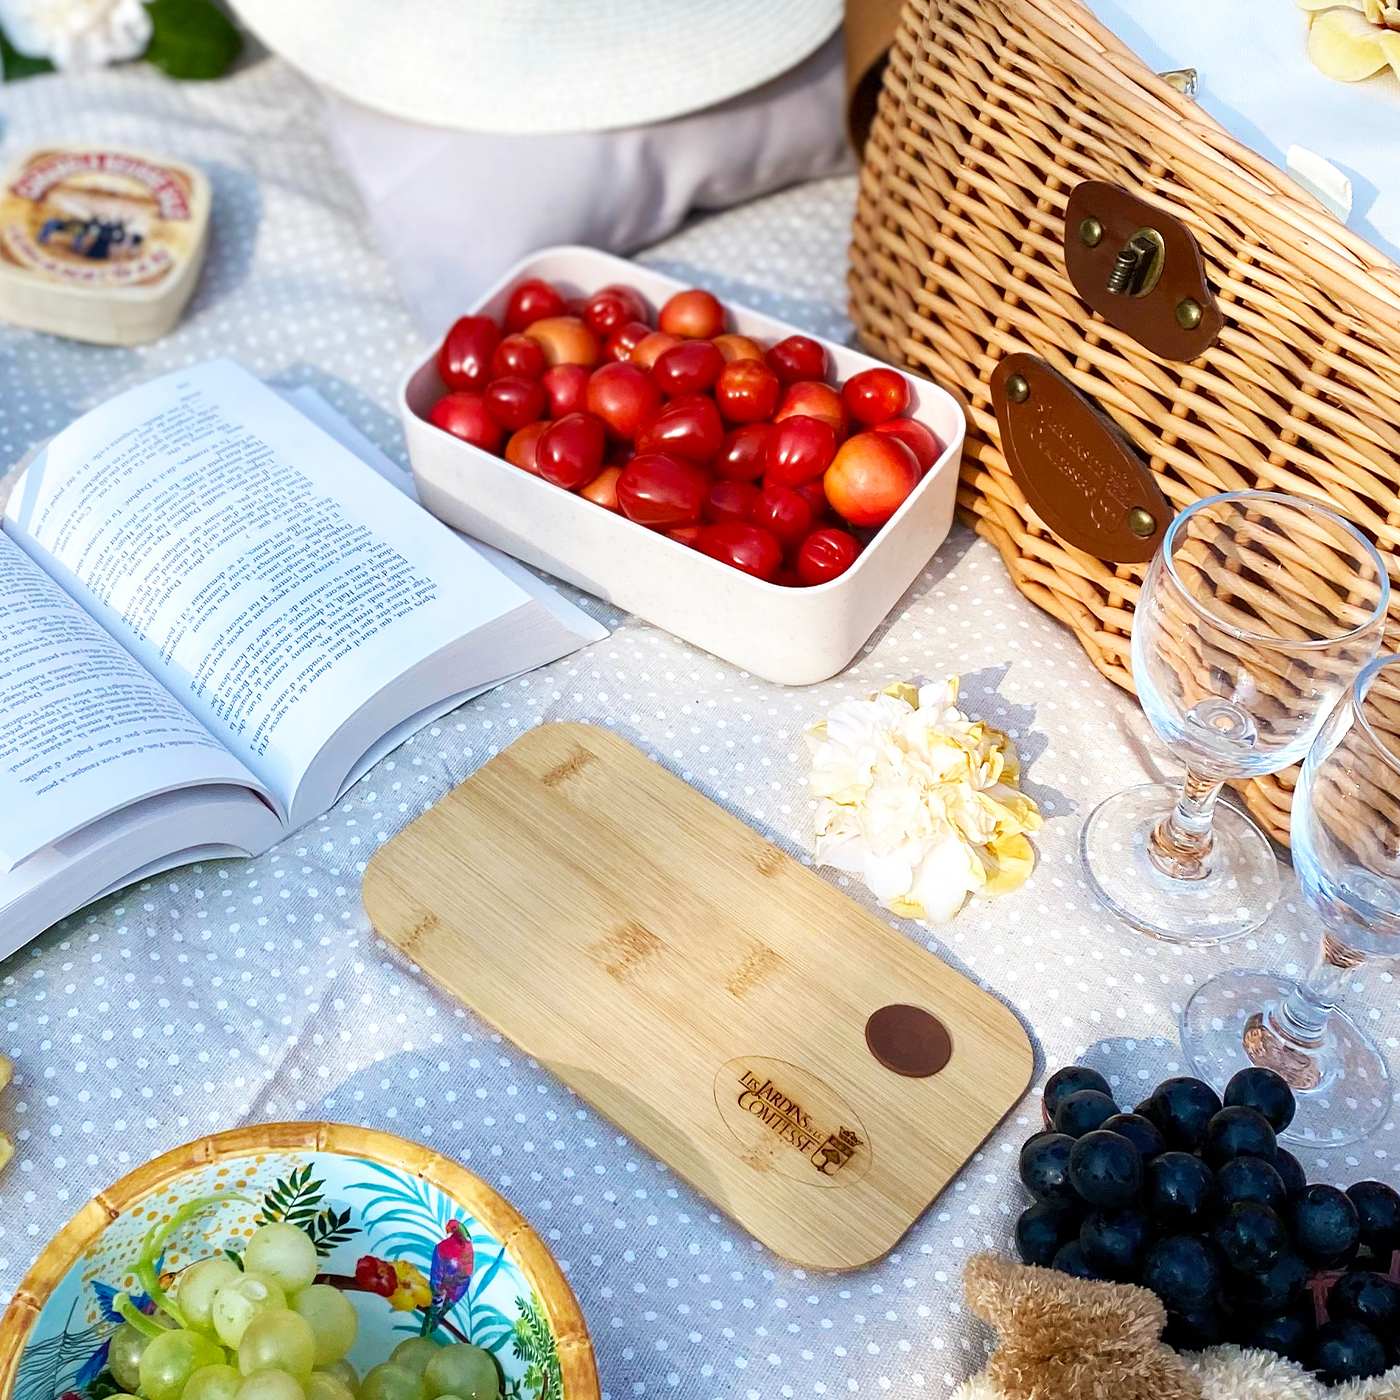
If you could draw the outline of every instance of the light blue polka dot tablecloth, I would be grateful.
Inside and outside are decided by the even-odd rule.
[[[813,690],[786,690],[756,681],[650,627],[584,601],[617,629],[609,640],[464,707],[383,760],[332,813],[259,860],[190,867],[111,898],[60,926],[0,966],[0,1045],[18,1071],[0,1112],[19,1149],[0,1181],[0,1295],[7,1297],[44,1243],[98,1188],[157,1153],[210,1131],[256,1120],[325,1117],[390,1129],[457,1157],[512,1199],[553,1248],[575,1287],[594,1337],[606,1396],[747,1397],[884,1394],[945,1397],[981,1360],[990,1337],[963,1309],[960,1272],[970,1251],[1005,1245],[1021,1200],[1014,1153],[1038,1121],[1034,1099],[1022,1103],[887,1261],[849,1276],[814,1276],[782,1264],[480,1021],[430,987],[371,934],[358,893],[370,852],[527,727],[562,718],[606,723],[793,852],[805,850],[811,821],[800,727],[835,702],[904,677],[962,672],[966,705],[1017,735],[1046,820],[1036,874],[1022,890],[934,932],[891,921],[1010,1002],[1034,1032],[1039,1075],[1085,1053],[1115,1080],[1127,1105],[1177,1063],[1175,1015],[1198,982],[1223,967],[1256,962],[1295,969],[1309,958],[1308,929],[1287,908],[1254,940],[1194,955],[1136,937],[1095,910],[1076,870],[1077,827],[1095,801],[1152,773],[1136,707],[1095,674],[1069,635],[1015,594],[990,547],[957,530],[850,671]],[[0,462],[9,463],[107,395],[172,367],[227,353],[281,385],[310,384],[401,461],[392,389],[419,345],[318,130],[315,96],[278,63],[264,62],[219,85],[178,87],[133,74],[0,88],[4,154],[37,140],[101,140],[160,150],[203,164],[215,184],[215,224],[209,264],[187,320],[167,341],[139,350],[96,349],[0,327]],[[843,179],[802,187],[699,224],[652,251],[645,260],[828,336],[844,338],[845,241],[855,185]],[[1365,1145],[1307,1165],[1322,1178],[1399,1177],[1393,1121]],[[1395,1051],[1394,990],[1388,972],[1370,969],[1354,992],[1357,1010]]]

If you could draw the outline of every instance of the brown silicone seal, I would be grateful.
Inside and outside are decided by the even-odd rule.
[[[891,1004],[877,1010],[868,1019],[865,1030],[867,1046],[876,1060],[894,1073],[911,1078],[931,1077],[945,1067],[951,1057],[952,1045],[949,1033],[940,1020],[923,1008],[902,1004]]]

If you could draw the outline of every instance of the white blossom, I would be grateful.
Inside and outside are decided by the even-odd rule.
[[[143,0],[0,0],[0,26],[14,47],[26,56],[49,59],[59,70],[83,71],[138,57],[145,51],[152,33],[152,22]]]

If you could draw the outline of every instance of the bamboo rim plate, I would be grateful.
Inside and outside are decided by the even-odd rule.
[[[222,1249],[229,1237],[248,1233],[269,1210],[292,1209],[318,1244],[325,1274],[352,1276],[356,1258],[367,1253],[429,1272],[432,1248],[448,1219],[463,1220],[475,1249],[475,1269],[466,1295],[446,1314],[450,1328],[493,1351],[508,1378],[507,1396],[532,1400],[599,1400],[600,1392],[591,1341],[575,1296],[548,1248],[508,1202],[473,1173],[428,1148],[387,1133],[332,1122],[259,1124],[199,1139],[156,1158],[97,1195],[58,1232],[23,1279],[0,1323],[0,1398],[18,1400],[55,1400],[96,1364],[94,1354],[118,1326],[103,1303],[108,1291],[133,1285],[129,1272],[149,1225],[196,1196],[227,1193],[230,1199],[172,1234],[164,1259],[167,1272]],[[378,1294],[350,1291],[360,1317],[360,1337],[350,1358],[360,1372],[384,1359],[419,1315],[395,1310]]]

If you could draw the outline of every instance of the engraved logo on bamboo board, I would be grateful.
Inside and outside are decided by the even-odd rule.
[[[788,1062],[765,1057],[740,1057],[726,1062],[717,1073],[714,1086],[715,1103],[742,1160],[757,1171],[773,1171],[800,1183],[828,1189],[855,1184],[868,1172],[873,1157],[868,1135],[853,1108],[818,1077]]]
[[[990,381],[1003,452],[1013,477],[1038,517],[1065,543],[1111,563],[1150,561],[1173,513],[1154,476],[1114,424],[1095,409],[1074,385],[1038,357],[1018,352],[999,363]]]

